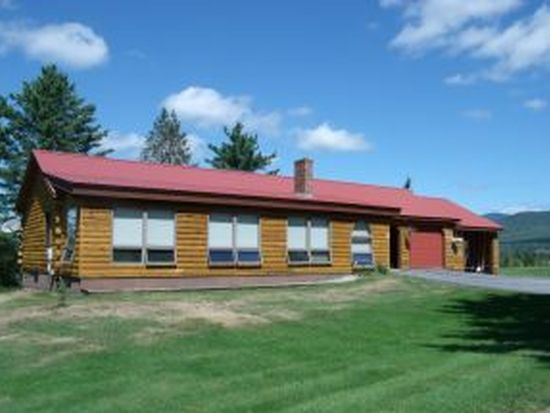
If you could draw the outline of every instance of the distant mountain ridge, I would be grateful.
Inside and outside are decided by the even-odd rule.
[[[493,213],[487,214],[484,216],[502,225],[504,229],[500,237],[503,249],[539,250],[542,249],[550,251],[550,211],[528,211],[514,214]]]

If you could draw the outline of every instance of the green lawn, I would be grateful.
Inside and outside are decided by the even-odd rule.
[[[505,267],[501,268],[501,275],[518,276],[544,277],[550,277],[550,267]]]
[[[55,295],[46,293],[6,292],[0,295],[0,412],[133,412],[410,412],[435,413],[500,412],[539,412],[550,406],[550,297],[493,293],[407,279],[375,276],[346,285],[219,292],[113,294],[69,297],[67,307],[57,308]]]

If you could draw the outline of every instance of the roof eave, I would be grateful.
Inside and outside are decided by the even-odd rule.
[[[276,198],[218,194],[213,194],[185,191],[170,191],[150,189],[146,190],[129,187],[118,187],[98,185],[78,184],[72,183],[70,187],[70,193],[77,196],[83,196],[122,199],[131,199],[149,201],[184,202],[199,204],[209,204],[233,206],[251,206],[280,209],[299,209],[316,211],[337,212],[355,214],[373,214],[391,217],[398,216],[400,212],[399,208],[369,206],[352,204],[324,202],[308,198],[294,199],[282,199]]]

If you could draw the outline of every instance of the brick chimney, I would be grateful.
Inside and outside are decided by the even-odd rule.
[[[298,160],[294,162],[294,189],[295,193],[305,195],[312,195],[312,184],[311,182],[313,178],[313,160],[306,158]]]

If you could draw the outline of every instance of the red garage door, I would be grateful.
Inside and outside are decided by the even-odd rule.
[[[443,268],[443,238],[440,230],[424,229],[420,228],[411,232],[410,239],[410,268]]]

